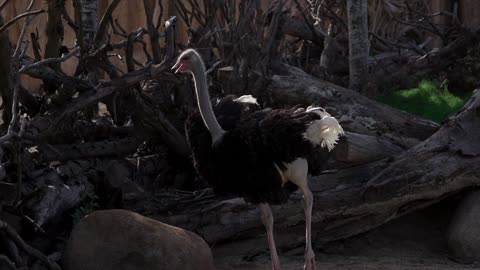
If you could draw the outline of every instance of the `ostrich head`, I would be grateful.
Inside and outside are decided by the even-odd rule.
[[[210,97],[208,92],[207,77],[203,61],[200,55],[193,49],[188,49],[181,53],[172,69],[176,72],[185,73],[190,73],[193,77],[195,85],[195,90],[200,113],[205,124],[212,137],[212,145],[216,145],[222,138],[225,132],[219,124],[214,114],[210,101]]]
[[[188,49],[181,53],[172,69],[173,70],[175,70],[175,73],[180,72],[180,73],[184,73],[188,72],[192,73],[194,69],[200,67],[204,68],[204,65],[200,55],[193,49]]]

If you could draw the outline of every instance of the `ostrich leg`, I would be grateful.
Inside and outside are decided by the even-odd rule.
[[[272,212],[270,205],[266,203],[258,204],[261,211],[261,215],[262,221],[266,229],[268,241],[272,264],[272,269],[275,270],[280,270],[280,265],[279,258],[277,252],[273,234],[273,224],[274,220]]]
[[[308,186],[304,190],[302,187],[302,191],[304,195],[304,209],[305,213],[306,233],[306,244],[305,257],[305,261],[304,270],[316,270],[315,260],[315,256],[312,248],[311,237],[311,223],[312,213],[313,199],[313,195]]]
[[[304,209],[305,213],[306,233],[305,261],[304,270],[316,270],[315,260],[315,256],[312,248],[311,237],[311,223],[312,215],[313,199],[313,195],[308,185],[308,181],[307,177],[308,173],[308,163],[306,159],[298,159],[291,163],[287,165],[288,168],[284,176],[297,185],[302,192],[304,196]]]

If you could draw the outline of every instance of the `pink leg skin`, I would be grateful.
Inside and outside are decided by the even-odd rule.
[[[305,261],[304,270],[316,270],[315,257],[312,247],[311,238],[311,221],[312,217],[313,197],[313,193],[307,188],[303,190],[304,196],[304,208],[305,212],[306,232],[306,240]]]
[[[266,229],[268,241],[269,248],[271,256],[272,265],[272,269],[275,270],[280,270],[280,265],[279,258],[277,252],[273,234],[273,224],[274,220],[271,208],[269,204],[263,203],[258,205],[260,206],[259,207],[261,212],[262,222],[264,225]]]

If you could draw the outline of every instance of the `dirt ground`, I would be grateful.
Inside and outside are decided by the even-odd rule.
[[[451,211],[442,206],[435,206],[428,209],[411,214],[383,226],[369,233],[346,240],[328,244],[321,249],[315,248],[317,269],[322,270],[441,270],[453,269],[457,270],[480,269],[480,265],[464,264],[456,262],[449,257],[448,249],[444,237]],[[212,247],[216,265],[218,270],[260,270],[271,269],[267,243],[265,233],[255,239],[241,240]],[[275,231],[279,249],[279,254],[283,270],[298,269],[303,269],[303,258],[302,233],[300,229],[293,232]]]

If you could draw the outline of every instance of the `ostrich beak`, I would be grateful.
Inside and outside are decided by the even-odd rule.
[[[171,69],[176,71],[174,71],[175,74],[181,71],[182,71],[183,67],[184,67],[184,65],[181,60],[180,60],[176,62],[174,66],[173,65]]]

